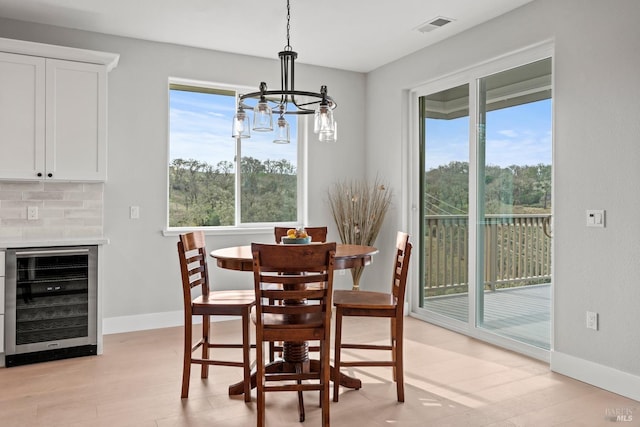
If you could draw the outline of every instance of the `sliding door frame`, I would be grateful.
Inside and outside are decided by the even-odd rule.
[[[420,287],[422,283],[420,276],[421,268],[412,268],[410,272],[409,315],[446,328],[534,358],[548,362],[553,348],[553,290],[551,306],[551,350],[547,350],[500,336],[477,327],[477,281],[479,276],[478,227],[479,210],[478,195],[478,158],[481,154],[478,149],[478,106],[479,80],[484,77],[543,59],[552,57],[552,92],[555,72],[554,47],[553,41],[545,41],[453,73],[432,79],[408,91],[406,98],[409,104],[406,109],[408,116],[406,122],[409,130],[405,151],[407,178],[407,200],[404,206],[409,206],[406,220],[410,234],[417,237],[415,242],[421,242],[422,222],[420,205],[421,201],[421,157],[425,153],[421,153],[419,101],[420,97],[465,84],[469,85],[469,257],[469,301],[467,322],[462,322],[428,310],[420,306]],[[416,250],[416,258],[424,255],[422,246]],[[552,160],[555,151],[552,147]],[[554,253],[552,241],[552,258]],[[552,118],[552,133],[554,133]],[[552,188],[552,200],[554,192]]]

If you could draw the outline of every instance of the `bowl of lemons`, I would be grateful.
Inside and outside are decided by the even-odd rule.
[[[309,236],[303,228],[296,229],[292,228],[287,231],[287,236],[282,236],[281,240],[283,244],[309,244],[311,241],[311,236]]]

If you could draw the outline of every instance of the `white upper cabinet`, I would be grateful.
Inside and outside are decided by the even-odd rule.
[[[45,173],[46,177],[62,180],[81,180],[102,181],[106,180],[106,71],[103,66],[59,60],[47,59],[46,68],[46,116]]]
[[[106,181],[107,128],[107,72],[117,64],[118,55],[0,39],[0,179],[29,180]],[[42,51],[42,56],[33,56],[38,50]]]
[[[45,149],[45,59],[21,55],[0,53],[0,178],[35,179],[38,172],[44,173]]]

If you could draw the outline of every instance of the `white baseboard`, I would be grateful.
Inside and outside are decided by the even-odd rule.
[[[571,377],[578,380],[612,392],[635,400],[640,401],[640,376],[633,375],[625,372],[566,354],[555,351],[551,351],[550,366],[552,371]]]
[[[139,315],[104,318],[102,324],[102,332],[104,335],[145,330],[180,326],[184,326],[184,314],[182,310],[169,312],[151,313]],[[238,318],[230,316],[211,316],[213,322],[228,320]],[[201,317],[197,316],[194,320],[194,324],[201,323]]]

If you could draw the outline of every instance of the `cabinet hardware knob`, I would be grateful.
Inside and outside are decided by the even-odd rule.
[[[47,176],[50,178],[53,176],[52,173],[48,173]]]
[[[40,172],[38,172],[37,175],[38,177],[42,177],[42,173]]]

